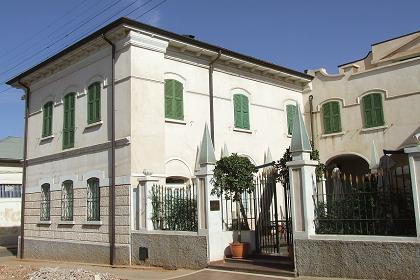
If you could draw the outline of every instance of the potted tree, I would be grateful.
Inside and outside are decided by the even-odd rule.
[[[214,170],[214,176],[212,180],[213,187],[211,194],[221,197],[223,195],[227,199],[232,199],[232,203],[236,203],[237,207],[242,218],[242,221],[239,217],[238,226],[238,235],[236,240],[230,244],[231,253],[233,258],[243,258],[247,252],[248,243],[241,242],[241,229],[249,230],[249,227],[247,215],[242,199],[245,192],[252,193],[254,189],[254,173],[258,171],[254,164],[252,164],[248,158],[235,154],[233,154],[227,157],[224,157],[217,161]]]

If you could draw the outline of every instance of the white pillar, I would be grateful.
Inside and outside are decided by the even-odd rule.
[[[409,165],[411,177],[411,181],[413,196],[414,211],[415,215],[416,223],[417,238],[420,239],[420,145],[415,147],[405,148],[404,152],[408,154]]]
[[[301,153],[298,155],[293,156],[293,160],[287,163],[289,170],[289,175],[291,195],[291,202],[293,235],[294,239],[309,239],[310,236],[315,234],[314,213],[314,196],[316,188],[316,180],[315,169],[318,164],[318,162],[309,159],[309,153]]]
[[[159,184],[159,178],[152,175],[151,176],[151,172],[144,172],[144,176],[138,178],[138,181],[140,184],[138,192],[139,194],[143,193],[142,197],[140,197],[139,202],[140,206],[138,208],[143,210],[145,214],[144,217],[144,222],[140,222],[140,225],[144,224],[146,230],[150,231],[154,230],[152,218],[153,212],[151,194],[153,186]],[[141,192],[142,187],[144,191]],[[142,218],[140,217],[139,221]]]

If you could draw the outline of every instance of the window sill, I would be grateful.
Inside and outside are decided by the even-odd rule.
[[[384,126],[379,126],[367,128],[362,128],[361,130],[362,132],[366,132],[378,130],[384,130],[388,128],[388,125],[382,125]]]
[[[233,131],[239,132],[243,133],[252,134],[252,131],[248,129],[234,128],[233,127]]]
[[[102,225],[102,221],[84,221],[82,225],[85,226],[100,226]]]
[[[47,225],[51,225],[51,221],[38,221],[37,225],[40,226]]]
[[[321,135],[321,138],[332,137],[337,136],[341,136],[345,134],[345,132],[343,131],[339,132],[326,134]]]
[[[60,221],[59,220],[58,225],[75,225],[75,222],[73,221]]]
[[[165,118],[165,122],[167,123],[171,123],[185,125],[188,123],[186,121],[182,120],[171,119]]]
[[[101,126],[103,123],[101,120],[90,124],[89,124],[85,127],[86,129],[94,127]]]
[[[41,142],[43,142],[51,140],[55,137],[54,136],[52,133],[52,135],[46,136],[41,138],[40,141]]]

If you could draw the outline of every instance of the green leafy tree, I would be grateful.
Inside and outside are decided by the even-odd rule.
[[[214,174],[212,181],[213,187],[211,194],[216,195],[220,198],[223,194],[226,199],[231,199],[239,204],[240,212],[244,220],[244,226],[249,229],[247,214],[244,207],[242,199],[242,194],[246,192],[251,194],[255,188],[254,183],[254,175],[257,171],[257,168],[250,161],[247,157],[239,156],[236,154],[229,155],[231,156],[221,158],[215,165]]]

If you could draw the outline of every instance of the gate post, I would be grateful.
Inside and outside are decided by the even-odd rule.
[[[300,108],[298,105],[294,119],[292,137],[290,151],[292,155],[292,160],[286,164],[289,168],[289,177],[291,196],[292,224],[293,232],[293,240],[298,239],[309,239],[309,236],[315,234],[314,213],[314,204],[313,195],[316,188],[316,182],[315,169],[319,162],[310,159],[310,154],[312,150],[309,140],[307,132],[304,125]]]
[[[213,187],[212,183],[213,173],[216,161],[214,149],[208,128],[206,124],[197,158],[198,163],[196,167],[195,175],[197,179],[197,193],[199,217],[198,222],[198,228],[199,234],[206,234],[207,238],[208,260],[211,261],[223,259],[224,255],[224,244],[220,237],[222,232],[221,199],[211,193]]]
[[[420,144],[416,146],[404,149],[404,152],[408,154],[409,165],[411,177],[411,181],[413,196],[413,202],[416,224],[417,239],[420,239]]]

